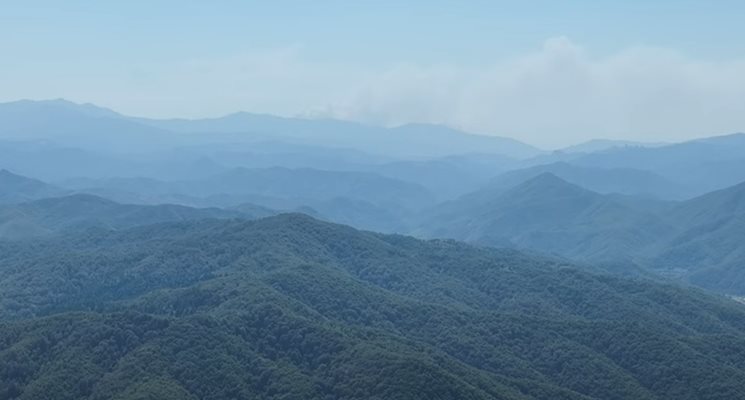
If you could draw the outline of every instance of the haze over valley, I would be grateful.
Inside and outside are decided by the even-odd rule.
[[[734,2],[508,2],[220,2],[168,1],[107,3],[37,1],[4,3],[0,14],[0,156],[0,400],[453,400],[745,400],[745,93],[741,4]]]

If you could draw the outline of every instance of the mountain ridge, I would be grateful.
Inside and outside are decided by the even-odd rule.
[[[30,101],[30,100],[0,104],[0,121],[4,122],[0,132],[7,137],[42,137],[44,133],[62,135],[68,140],[76,138],[78,144],[84,144],[83,137],[95,141],[97,131],[118,132],[123,135],[107,135],[108,140],[118,140],[117,146],[156,148],[166,141],[197,144],[206,140],[228,142],[234,141],[253,142],[270,138],[294,141],[301,144],[320,144],[333,147],[351,147],[389,155],[394,154],[421,157],[428,157],[484,151],[525,158],[540,153],[538,149],[513,139],[494,136],[471,134],[437,125],[418,125],[404,126],[390,129],[341,120],[292,118],[242,112],[230,114],[222,117],[201,119],[168,119],[162,120],[127,116],[90,104],[78,104],[64,100]],[[94,144],[100,147],[105,145],[99,138]],[[420,131],[423,126],[428,134],[422,137]],[[174,133],[191,133],[191,135],[179,135]]]
[[[28,397],[49,393],[86,400],[159,394],[166,399],[189,398],[344,399],[425,399],[441,396],[452,398],[534,400],[597,400],[610,398],[727,400],[745,390],[745,366],[732,351],[745,343],[745,310],[739,304],[692,290],[590,274],[567,264],[514,251],[478,248],[451,241],[424,241],[402,236],[363,232],[296,214],[286,214],[254,221],[214,220],[171,222],[115,231],[103,229],[55,238],[37,244],[0,242],[0,365],[13,365],[19,373],[0,375],[0,394]],[[29,268],[13,268],[17,259],[27,260]]]

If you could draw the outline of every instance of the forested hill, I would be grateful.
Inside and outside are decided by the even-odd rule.
[[[562,263],[513,251],[477,248],[451,241],[422,241],[403,236],[372,234],[293,213],[255,221],[209,220],[159,224],[116,231],[98,228],[36,242],[0,242],[0,399],[578,399],[736,399],[745,396],[745,306],[696,291],[587,274]]]
[[[64,195],[66,191],[40,181],[15,174],[5,169],[0,169],[0,205],[5,204],[27,201],[52,196],[60,196]]]
[[[647,205],[616,196],[599,194],[563,180],[550,173],[544,173],[507,190],[499,190],[489,187],[437,207],[425,218],[425,222],[417,233],[432,237],[447,237],[494,246],[528,248],[538,251],[559,254],[577,259],[604,260],[624,260],[665,235],[669,235],[672,229],[664,219],[648,209]]]
[[[745,261],[745,183],[740,184],[684,201],[671,202],[614,194],[601,194],[568,182],[550,173],[545,173],[506,190],[499,185],[489,186],[453,201],[443,203],[424,214],[423,222],[413,233],[427,237],[453,238],[483,245],[518,248],[560,255],[574,260],[587,261],[596,266],[604,265],[607,271],[623,274],[643,274],[674,279],[711,290],[738,296],[745,296],[745,274],[742,267]]]
[[[0,239],[9,240],[28,239],[57,234],[63,231],[84,229],[88,227],[99,226],[114,229],[131,227],[161,222],[192,220],[207,218],[254,218],[272,210],[250,209],[247,204],[240,210],[228,210],[213,208],[192,208],[183,206],[166,204],[156,205],[139,205],[121,204],[96,196],[85,194],[75,194],[67,196],[47,198],[19,204],[0,205]]]

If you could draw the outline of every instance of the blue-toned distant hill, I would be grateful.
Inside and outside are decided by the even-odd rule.
[[[88,149],[122,152],[150,150],[169,146],[178,139],[172,133],[127,119],[112,111],[89,104],[77,104],[61,99],[59,100],[37,101],[25,100],[0,104],[0,138],[18,140],[40,139],[56,141],[61,144]]]
[[[351,122],[328,119],[309,119],[289,118],[241,112],[219,118],[190,120],[182,119],[168,120],[134,119],[138,122],[162,129],[191,134],[209,134],[214,137],[221,137],[225,140],[237,141],[242,137],[253,136],[307,144],[358,149],[377,154],[402,157],[436,157],[477,152],[498,154],[518,158],[527,158],[540,154],[541,150],[513,139],[467,133],[439,125],[423,124],[412,124],[391,128],[383,128]]]
[[[221,118],[190,120],[161,120],[129,117],[107,109],[88,104],[78,104],[63,100],[34,101],[25,100],[0,104],[0,139],[39,139],[58,140],[68,145],[111,151],[152,151],[174,146],[196,146],[214,143],[249,143],[276,141],[305,145],[355,149],[386,156],[409,157],[435,157],[477,152],[498,154],[519,158],[525,158],[541,154],[540,150],[516,140],[492,136],[471,134],[438,125],[413,124],[394,128],[384,128],[337,120],[288,118],[239,112]]]
[[[664,146],[670,143],[653,143],[634,141],[621,140],[603,139],[594,139],[578,144],[560,149],[561,152],[570,153],[592,153],[602,151],[604,151],[615,148],[625,148],[629,147],[636,148],[651,148]]]
[[[684,199],[692,196],[695,190],[673,181],[651,171],[625,167],[613,168],[591,167],[577,165],[565,162],[556,162],[558,163],[545,164],[527,168],[509,171],[497,176],[484,186],[494,190],[505,190],[544,173],[551,173],[569,182],[599,193],[608,194],[613,193],[662,199]]]
[[[572,163],[586,166],[610,168],[635,168],[654,172],[676,182],[683,184],[696,190],[700,194],[734,185],[745,180],[745,134],[742,133],[697,140],[651,148],[615,148],[605,151],[584,155],[573,159]]]
[[[211,208],[200,209],[176,205],[130,205],[117,203],[100,197],[86,194],[76,194],[67,196],[47,198],[24,203],[9,205],[0,205],[0,240],[35,238],[57,234],[64,231],[72,231],[92,227],[98,227],[110,229],[117,229],[163,222],[194,220],[209,218],[254,218],[277,214],[277,212],[258,211],[244,206],[240,211]]]
[[[745,183],[681,202],[668,202],[621,195],[597,193],[567,182],[552,174],[544,173],[515,186],[491,186],[437,206],[425,214],[415,233],[423,236],[453,238],[496,247],[516,247],[557,254],[579,260],[607,263],[618,267],[616,272],[624,272],[624,267],[635,273],[641,267],[660,276],[679,279],[714,290],[741,295],[745,293],[745,197]]]
[[[4,169],[0,169],[0,204],[8,204],[17,203],[49,197],[62,195],[69,192],[65,190],[38,180],[18,175]]]
[[[417,210],[430,207],[435,203],[434,195],[422,186],[369,172],[347,171],[328,171],[304,168],[294,169],[277,167],[256,169],[236,168],[202,179],[175,181],[163,181],[141,178],[94,180],[79,179],[66,184],[71,189],[114,199],[118,201],[145,204],[172,203],[203,207],[231,207],[246,203],[258,205],[277,210],[293,210],[307,206],[330,220],[352,224],[357,227],[389,232],[406,230],[409,219]]]
[[[646,202],[628,201],[621,197],[596,193],[565,181],[550,173],[543,173],[513,187],[488,187],[437,207],[428,214],[417,233],[434,237],[448,237],[493,246],[527,248],[574,258],[598,260],[627,260],[637,251],[673,229],[664,219],[655,214]]]
[[[679,228],[676,234],[659,242],[652,260],[648,263],[651,267],[688,276],[692,283],[709,288],[734,293],[745,293],[745,227],[745,183],[704,195],[676,205],[665,216]]]

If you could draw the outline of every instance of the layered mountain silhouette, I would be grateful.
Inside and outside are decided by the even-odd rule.
[[[552,253],[580,260],[625,263],[629,266],[643,266],[661,275],[681,278],[708,288],[733,293],[745,293],[745,277],[741,273],[745,255],[742,251],[742,221],[745,214],[745,186],[741,184],[682,202],[663,202],[611,194],[600,194],[569,183],[550,173],[544,173],[516,186],[506,189],[499,185],[488,187],[437,207],[425,216],[417,234],[433,237],[448,237],[498,247],[516,247]]]
[[[566,147],[561,149],[560,152],[571,153],[593,153],[603,151],[605,151],[616,148],[626,148],[630,147],[641,148],[649,148],[660,147],[670,144],[668,143],[652,143],[635,141],[604,139],[593,139],[579,144]]]
[[[158,149],[167,144],[186,145],[200,145],[211,143],[259,142],[269,140],[278,140],[290,143],[359,149],[377,154],[413,157],[428,157],[477,152],[495,153],[523,158],[540,154],[540,150],[512,139],[470,134],[437,125],[408,125],[389,129],[336,120],[287,118],[241,112],[219,118],[194,120],[177,119],[163,120],[129,117],[107,109],[88,104],[76,104],[65,100],[35,101],[27,100],[0,104],[0,138],[53,138],[83,147],[119,151],[137,149]]]
[[[659,268],[678,270],[691,275],[690,281],[700,286],[736,293],[745,293],[745,249],[742,244],[745,235],[745,184],[740,184],[733,187],[715,192],[681,203],[668,212],[669,220],[678,225],[678,234],[665,240],[658,245],[658,252],[649,265]]]
[[[422,229],[426,235],[438,237],[451,237],[472,242],[504,247],[528,248],[575,258],[600,260],[627,259],[632,252],[649,244],[652,239],[668,234],[673,230],[666,222],[635,202],[628,202],[617,196],[599,194],[567,182],[550,173],[543,173],[525,182],[505,190],[490,187],[441,206],[430,214]]]
[[[3,168],[0,172],[0,204],[18,203],[42,198],[62,195],[66,192],[65,190],[38,180],[15,174]]]
[[[126,205],[88,194],[75,194],[69,196],[49,198],[18,204],[0,206],[0,239],[24,239],[50,235],[71,230],[78,230],[90,227],[97,227],[115,229],[173,221],[194,220],[208,218],[253,218],[266,216],[268,213],[244,207],[239,210],[226,210],[214,208],[206,209],[193,208],[176,205]]]
[[[684,199],[691,196],[695,191],[683,185],[650,171],[632,168],[609,168],[587,167],[564,162],[558,162],[521,169],[513,170],[497,176],[487,184],[496,190],[513,187],[529,179],[544,173],[550,173],[566,181],[599,193],[607,194],[612,193],[662,199]]]
[[[724,188],[745,181],[745,134],[740,133],[691,141],[654,148],[617,148],[606,151],[584,155],[571,161],[579,165],[610,168],[632,168],[648,170],[671,180],[697,189],[699,195],[710,191]]]
[[[0,105],[0,170],[0,228],[0,399],[33,399],[54,396],[79,399],[383,399],[733,399],[745,392],[745,307],[722,295],[745,296],[745,205],[743,139],[739,134],[660,146],[600,141],[549,154],[518,142],[422,123],[389,129],[333,120],[311,120],[240,113],[222,118],[199,120],[156,120],[131,117],[91,105],[28,101]],[[431,240],[355,230],[412,233]]]
[[[434,205],[435,196],[422,186],[368,172],[352,171],[329,171],[304,168],[294,169],[277,167],[261,169],[236,168],[206,178],[186,181],[164,181],[142,178],[123,178],[100,180],[77,180],[69,185],[76,190],[107,197],[123,202],[130,202],[147,204],[170,203],[201,207],[232,207],[247,203],[275,210],[295,210],[302,207],[309,207],[325,217],[337,222],[350,223],[362,228],[386,231],[404,231],[409,217],[416,210]]]

